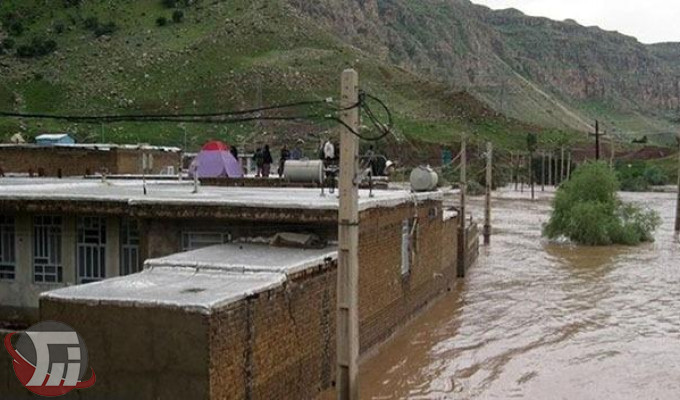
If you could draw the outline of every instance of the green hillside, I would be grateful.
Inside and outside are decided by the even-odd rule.
[[[523,147],[526,131],[542,132],[545,141],[584,139],[574,124],[554,124],[524,115],[543,107],[546,100],[536,96],[534,83],[525,78],[520,79],[530,97],[514,90],[500,108],[492,94],[485,97],[483,89],[456,85],[398,61],[398,57],[387,58],[365,46],[357,46],[320,19],[286,1],[130,0],[5,0],[0,5],[0,39],[3,49],[0,59],[0,109],[5,111],[84,114],[195,113],[239,109],[311,99],[337,98],[340,72],[349,66],[359,70],[363,88],[385,100],[395,114],[396,130],[401,138],[448,144],[464,132],[481,139],[489,138],[507,147]],[[196,149],[206,138],[219,138],[240,143],[289,141],[291,136],[312,137],[331,128],[332,124],[293,123],[224,125],[220,124],[120,123],[99,126],[6,118],[0,120],[0,138],[6,139],[16,132],[23,132],[29,137],[44,131],[69,131],[80,141],[144,142],[168,145],[182,145],[186,134],[189,149]],[[416,12],[430,12],[427,0]],[[516,119],[503,117],[499,112],[513,115]],[[534,100],[515,101],[512,96]],[[459,47],[456,51],[464,53],[468,47]]]

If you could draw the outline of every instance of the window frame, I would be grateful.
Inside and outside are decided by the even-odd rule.
[[[63,217],[51,215],[37,215],[33,217],[33,246],[32,253],[33,275],[33,282],[37,284],[54,284],[63,283],[63,259],[62,254],[63,232]],[[54,268],[53,272],[47,272],[47,268]],[[38,231],[46,228],[47,232],[40,232]],[[44,239],[44,243],[39,243],[40,238]],[[48,276],[55,280],[47,280]],[[41,271],[37,272],[40,267]],[[40,275],[41,279],[37,279]]]

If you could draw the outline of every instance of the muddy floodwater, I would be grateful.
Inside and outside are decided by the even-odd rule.
[[[550,194],[537,192],[540,200],[529,202],[528,195],[504,189],[494,197],[492,246],[481,249],[479,263],[471,269],[465,281],[457,284],[453,291],[409,324],[361,365],[360,377],[361,399],[680,399],[680,245],[674,235],[675,193],[621,194],[624,200],[643,203],[661,213],[663,224],[656,233],[656,242],[636,247],[583,247],[550,242],[541,237],[541,225],[549,218]],[[482,216],[482,199],[472,199],[472,211],[477,218]]]

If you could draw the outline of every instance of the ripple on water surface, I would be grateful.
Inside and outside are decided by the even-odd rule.
[[[656,242],[635,247],[584,247],[544,240],[540,229],[550,213],[549,193],[539,193],[537,202],[528,201],[528,195],[505,190],[494,198],[492,247],[481,250],[479,263],[470,272],[466,281],[457,284],[455,291],[419,317],[361,367],[361,397],[377,399],[500,399],[515,398],[540,399],[680,399],[680,245],[672,233],[675,208],[675,193],[622,194],[624,200],[642,203],[657,210],[662,216],[663,224],[656,234]],[[471,208],[479,217],[483,204],[480,199],[473,199]]]

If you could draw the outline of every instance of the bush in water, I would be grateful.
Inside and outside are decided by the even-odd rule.
[[[632,245],[653,240],[653,233],[660,223],[660,218],[656,212],[621,202],[616,193],[619,188],[619,183],[616,176],[604,162],[594,162],[585,164],[576,170],[569,181],[564,183],[559,189],[553,202],[553,210],[550,220],[544,227],[544,234],[550,238],[564,236],[577,243],[588,245],[600,245],[619,244]]]

